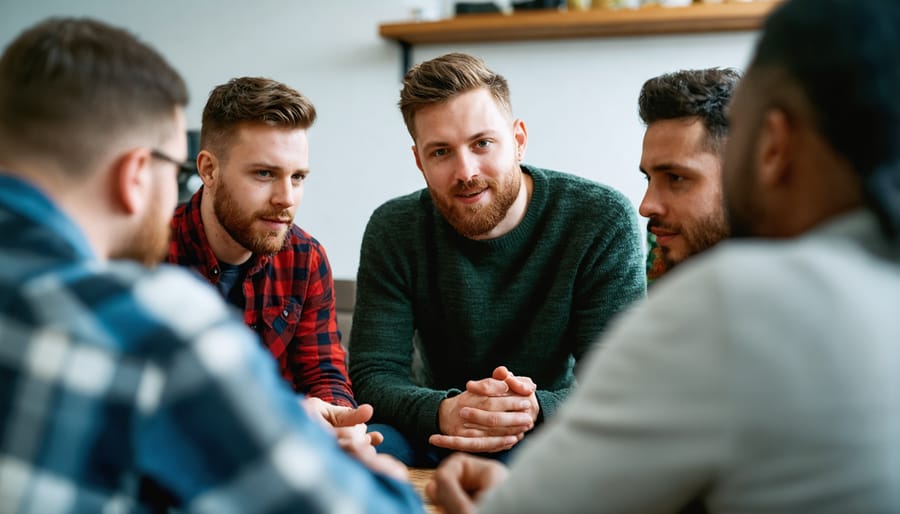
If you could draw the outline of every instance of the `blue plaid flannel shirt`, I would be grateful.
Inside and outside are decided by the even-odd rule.
[[[133,263],[104,263],[94,258],[81,230],[39,191],[16,178],[0,175],[0,513],[153,512],[171,507],[190,512],[422,512],[422,503],[411,486],[370,472],[338,447],[335,439],[305,413],[252,332],[227,308],[215,290],[176,267],[162,266],[152,271]]]

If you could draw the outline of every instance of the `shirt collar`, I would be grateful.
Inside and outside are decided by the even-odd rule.
[[[95,259],[96,255],[91,247],[83,230],[69,216],[56,206],[46,194],[30,183],[17,177],[0,173],[0,205],[30,220],[34,223],[48,228],[60,238],[73,247],[79,257],[87,259]]]

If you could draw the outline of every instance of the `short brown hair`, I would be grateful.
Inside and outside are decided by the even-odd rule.
[[[227,146],[238,125],[248,122],[288,128],[307,129],[313,124],[316,118],[316,110],[312,103],[304,95],[284,84],[267,78],[257,77],[238,77],[212,89],[203,111],[200,148],[213,151],[222,156],[227,155]]]
[[[726,108],[740,79],[739,71],[729,68],[709,68],[707,69],[683,70],[654,77],[644,83],[639,96],[639,114],[644,123],[648,125],[656,121],[690,117],[696,117],[703,121],[707,136],[707,148],[719,154],[724,148],[724,142],[727,137],[728,127]]]
[[[111,141],[122,141],[123,135],[149,137],[147,144],[156,144],[171,136],[175,125],[175,109],[186,105],[188,97],[186,87],[181,77],[160,54],[124,30],[87,18],[50,18],[24,31],[6,49],[0,59],[0,157],[25,155],[56,159],[67,173],[67,178],[79,178],[90,171],[97,161],[109,153]]]
[[[488,69],[482,59],[463,53],[449,53],[431,60],[420,63],[412,67],[404,77],[399,106],[409,133],[415,140],[414,127],[414,119],[416,112],[429,105],[444,102],[460,94],[479,88],[486,88],[500,105],[511,115],[512,111],[508,83],[504,77]]]

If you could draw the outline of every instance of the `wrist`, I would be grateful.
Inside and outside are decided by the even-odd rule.
[[[448,426],[450,420],[457,401],[457,395],[449,395],[440,402],[438,409],[438,426],[440,434],[450,434],[450,430]]]

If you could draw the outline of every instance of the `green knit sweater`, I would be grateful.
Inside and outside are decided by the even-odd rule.
[[[553,414],[575,385],[574,366],[590,348],[614,314],[645,295],[645,271],[636,214],[626,198],[611,188],[572,175],[526,166],[521,168],[535,180],[526,215],[517,227],[497,239],[478,241],[459,235],[436,210],[427,189],[386,202],[371,215],[362,243],[350,352],[350,373],[357,401],[375,406],[374,422],[388,423],[418,441],[439,432],[437,416],[440,401],[463,390],[467,381],[488,378],[496,366],[505,365],[515,374],[530,377],[536,382],[542,421]],[[412,373],[414,340],[424,364],[424,375]]]

